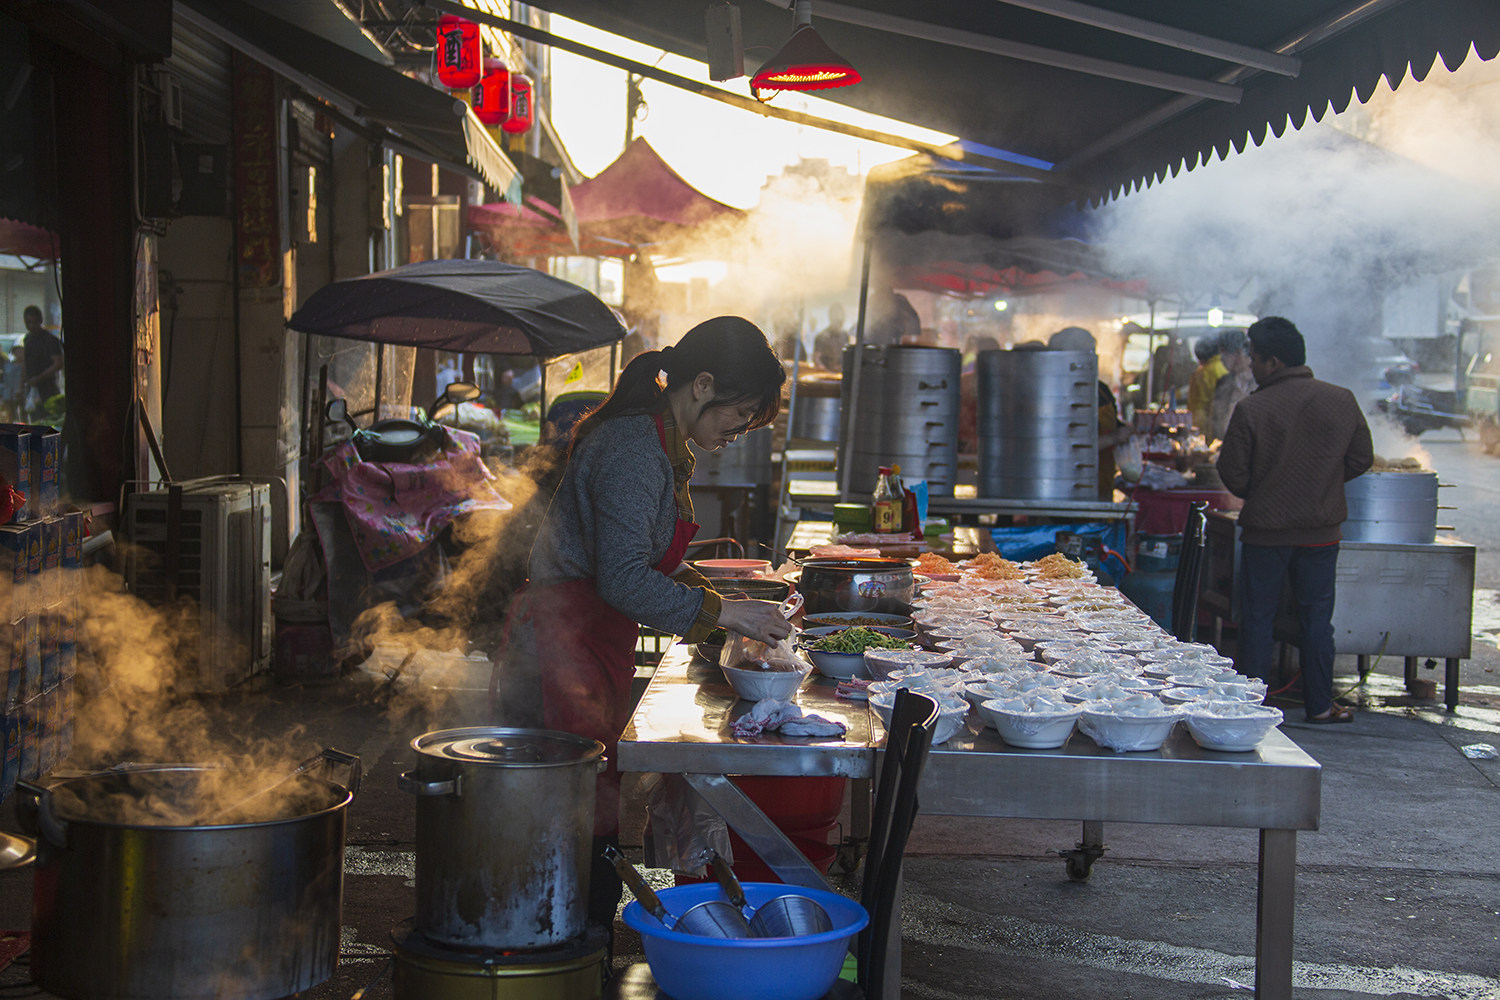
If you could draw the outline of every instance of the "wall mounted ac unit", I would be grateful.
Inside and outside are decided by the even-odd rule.
[[[270,666],[275,625],[270,606],[271,508],[269,486],[228,477],[184,482],[128,497],[125,578],[131,592],[151,605],[166,606],[185,600],[193,611],[178,644],[182,654],[177,684],[183,689],[205,693],[223,691]]]

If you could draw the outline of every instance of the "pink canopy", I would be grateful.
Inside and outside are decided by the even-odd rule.
[[[675,172],[643,138],[636,138],[614,162],[593,178],[569,189],[580,233],[633,245],[669,243],[707,227],[731,227],[745,220],[745,212],[704,195]]]

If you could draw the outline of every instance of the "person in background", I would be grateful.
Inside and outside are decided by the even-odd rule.
[[[1274,621],[1285,581],[1289,577],[1301,635],[1300,658],[1306,719],[1314,723],[1348,723],[1354,713],[1333,701],[1332,675],[1335,650],[1332,624],[1341,523],[1348,517],[1343,484],[1368,470],[1374,461],[1371,435],[1357,399],[1348,389],[1315,379],[1305,363],[1305,341],[1296,326],[1283,317],[1258,319],[1248,330],[1250,369],[1259,388],[1234,408],[1216,466],[1226,489],[1245,500],[1237,521],[1241,531],[1241,624],[1236,666],[1241,673],[1271,682]]]
[[[1188,408],[1192,415],[1193,423],[1210,443],[1223,435],[1213,432],[1211,410],[1215,389],[1222,377],[1228,372],[1222,359],[1219,334],[1201,337],[1194,343],[1193,351],[1198,363],[1190,378],[1188,396]]]
[[[790,635],[791,627],[774,602],[722,598],[682,557],[696,530],[689,485],[695,462],[687,443],[712,451],[775,419],[787,373],[760,329],[742,317],[722,316],[698,324],[671,347],[638,355],[623,371],[609,397],[575,426],[568,464],[531,548],[529,584],[507,610],[508,644],[499,672],[538,671],[544,726],[604,742],[609,763],[597,782],[589,916],[612,929],[622,883],[601,854],[606,844],[618,842],[620,777],[614,748],[629,716],[639,624],[696,643],[719,627],[771,644]]]
[[[842,356],[844,348],[849,344],[849,333],[845,327],[846,317],[845,308],[841,303],[835,302],[828,307],[828,326],[817,334],[814,340],[813,357],[815,364],[824,369],[837,372],[842,370]]]
[[[1116,398],[1108,384],[1101,380],[1097,383],[1097,419],[1098,423],[1097,492],[1099,500],[1112,500],[1117,469],[1113,450],[1115,446],[1129,441],[1133,435],[1133,428],[1121,419]],[[1069,327],[1058,331],[1050,336],[1046,344],[1048,350],[1096,353],[1096,340],[1090,332],[1080,327]]]
[[[7,420],[19,422],[23,419],[26,390],[25,382],[24,345],[18,341],[12,350],[10,359],[5,363],[3,387],[0,391],[3,396],[3,404]]]
[[[524,409],[524,401],[520,392],[514,385],[515,378],[513,370],[505,369],[500,372],[497,385],[494,392],[494,409],[499,410],[519,410]]]
[[[62,341],[43,326],[43,314],[39,307],[30,304],[23,312],[23,319],[27,332],[23,339],[25,375],[22,394],[28,395],[33,388],[37,393],[37,403],[33,413],[38,413],[48,400],[61,393],[57,376],[62,372],[64,363],[64,350]]]
[[[1226,370],[1215,385],[1211,399],[1210,414],[1210,426],[1213,437],[1208,440],[1222,440],[1236,406],[1255,389],[1255,381],[1251,369],[1248,338],[1240,330],[1228,330],[1221,335],[1220,348],[1220,358]]]

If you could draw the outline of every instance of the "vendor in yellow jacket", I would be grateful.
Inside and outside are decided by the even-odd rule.
[[[1212,406],[1218,381],[1229,372],[1220,355],[1220,339],[1218,335],[1210,335],[1198,339],[1193,349],[1199,364],[1190,377],[1188,399],[1188,406],[1195,425],[1210,444],[1215,438],[1212,423]]]

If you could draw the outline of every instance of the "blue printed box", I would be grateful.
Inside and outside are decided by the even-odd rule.
[[[6,713],[15,712],[26,699],[25,682],[26,652],[24,621],[9,623],[0,623],[0,667],[3,671],[4,694],[3,708]]]
[[[39,696],[26,702],[20,709],[20,731],[19,738],[20,754],[19,779],[31,781],[36,780],[40,775],[40,744],[39,746],[41,701]]]
[[[0,621],[12,621],[20,619],[30,610],[31,599],[28,569],[30,530],[26,525],[8,524],[0,526]]]
[[[21,771],[21,735],[22,723],[19,711],[9,711],[0,717],[0,799],[7,797],[14,789]]]
[[[7,435],[25,436],[27,443],[26,449],[29,460],[29,483],[31,490],[21,490],[27,494],[26,518],[46,517],[57,513],[60,505],[60,480],[61,434],[56,428],[44,425],[0,424],[0,442]]]
[[[61,564],[65,527],[65,521],[61,516],[45,517],[41,522],[41,569],[39,598],[43,606],[52,606],[61,600],[62,581]]]
[[[61,608],[53,608],[38,614],[40,669],[40,685],[43,692],[51,691],[57,687],[61,679],[60,644],[61,621],[62,617]]]
[[[31,450],[32,438],[30,431],[19,425],[2,425],[0,429],[0,476],[14,489],[25,495],[27,501],[15,514],[12,520],[18,521],[37,517],[40,506],[32,475],[33,471]]]
[[[20,699],[22,703],[28,702],[42,692],[40,636],[41,630],[38,615],[28,615],[17,624],[23,631],[21,639],[23,660]]]

